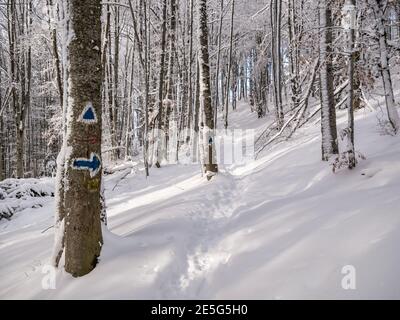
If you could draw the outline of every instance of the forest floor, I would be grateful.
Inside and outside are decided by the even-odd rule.
[[[45,229],[53,224],[54,200],[50,199],[39,209],[26,209],[14,215],[10,221],[0,220],[0,298],[77,299],[81,298],[184,299],[213,298],[226,299],[265,299],[400,298],[400,252],[397,247],[400,242],[400,138],[384,134],[378,125],[379,111],[360,110],[356,115],[356,148],[366,156],[353,171],[343,169],[334,174],[328,164],[320,161],[320,129],[318,123],[311,123],[298,131],[291,140],[279,143],[264,151],[255,161],[240,165],[221,166],[220,173],[209,182],[201,176],[199,165],[170,165],[151,170],[151,175],[147,180],[140,169],[122,179],[123,171],[106,177],[106,192],[108,211],[108,230],[104,230],[104,245],[98,266],[86,277],[75,279],[63,271],[57,272],[56,290],[42,290],[42,282],[53,246],[53,228]],[[265,126],[265,119],[257,119],[255,114],[250,114],[248,105],[241,104],[230,116],[230,121],[235,128],[254,129],[259,134]],[[350,264],[356,269],[356,290],[344,290],[341,285],[343,277],[342,268]],[[345,112],[339,112],[338,125],[343,128],[346,122]]]

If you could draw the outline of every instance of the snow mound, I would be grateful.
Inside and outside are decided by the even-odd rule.
[[[32,179],[7,179],[0,182],[0,220],[4,218],[9,219],[17,212],[21,211],[27,208],[35,208],[42,207],[43,201],[41,198],[50,197],[54,197],[54,181],[50,178],[36,179],[30,178]]]
[[[159,169],[153,168],[147,178],[141,165],[135,171],[122,163],[114,173],[104,176],[108,224],[103,230],[104,243],[98,265],[92,272],[81,278],[73,278],[61,268],[54,274],[55,290],[45,290],[42,283],[49,277],[48,266],[54,241],[54,200],[50,197],[34,197],[30,199],[48,199],[39,210],[29,208],[15,215],[11,221],[0,221],[0,299],[296,299],[398,299],[400,295],[399,267],[400,217],[399,213],[400,193],[400,140],[398,136],[381,135],[377,121],[377,113],[360,110],[355,117],[356,148],[367,157],[352,170],[343,169],[333,174],[329,163],[320,161],[320,126],[311,123],[304,126],[287,141],[272,143],[253,161],[241,164],[219,166],[219,174],[207,181],[199,165],[164,165]],[[248,112],[249,107],[238,105],[238,109],[230,114],[233,129],[253,128],[258,137],[265,127],[265,121]],[[356,290],[348,290],[343,287],[343,280],[349,267],[355,270]],[[338,129],[344,128],[347,122],[346,111],[338,111]]]

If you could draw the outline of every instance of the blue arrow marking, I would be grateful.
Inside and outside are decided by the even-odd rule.
[[[99,171],[101,167],[101,163],[100,158],[96,153],[91,153],[91,155],[90,159],[80,158],[74,160],[72,166],[74,169],[81,170],[89,170],[90,174],[91,178],[92,177],[96,176]]]
[[[97,117],[93,106],[91,102],[89,102],[84,109],[79,118],[79,121],[89,124],[97,123]]]

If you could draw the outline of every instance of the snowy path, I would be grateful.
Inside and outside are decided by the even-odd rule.
[[[400,240],[400,161],[400,142],[398,137],[381,136],[377,130],[375,115],[361,112],[357,116],[356,146],[368,157],[353,171],[342,171],[334,175],[327,165],[319,161],[320,148],[319,127],[311,125],[290,141],[279,144],[261,155],[257,161],[242,166],[221,168],[221,173],[209,183],[199,175],[199,166],[171,166],[152,170],[150,179],[146,180],[142,174],[128,176],[112,191],[118,177],[107,178],[109,226],[111,232],[105,231],[105,242],[100,263],[92,273],[78,280],[60,272],[57,277],[57,289],[45,291],[41,289],[41,268],[49,258],[52,240],[52,230],[40,233],[52,223],[52,202],[42,209],[19,213],[11,222],[0,222],[0,298],[22,297],[49,298],[273,298],[400,298],[400,255],[397,248]],[[263,120],[256,120],[245,110],[232,113],[231,122],[242,128],[263,129]],[[357,269],[357,290],[349,291],[341,289],[342,267],[349,264]]]

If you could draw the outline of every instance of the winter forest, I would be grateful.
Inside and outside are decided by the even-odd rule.
[[[0,0],[0,299],[396,299],[400,299],[400,254],[398,248],[400,235],[400,0]]]

